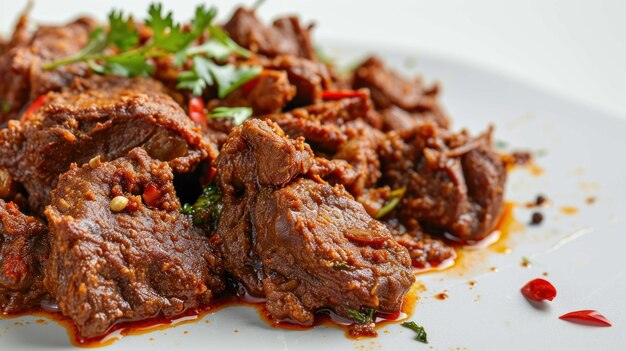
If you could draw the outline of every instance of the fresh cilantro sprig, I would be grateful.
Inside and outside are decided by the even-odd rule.
[[[384,205],[377,213],[375,217],[377,220],[385,216],[393,210],[400,202],[406,191],[405,187],[394,190],[390,192],[390,196]]]
[[[218,107],[213,109],[211,113],[207,115],[207,118],[232,118],[235,125],[240,125],[247,119],[252,116],[253,110],[248,107]]]
[[[366,307],[364,307],[359,310],[351,309],[347,310],[351,317],[359,324],[368,324],[374,322],[374,318],[376,311],[375,309]]]
[[[260,74],[262,68],[245,66],[237,67],[230,64],[220,65],[215,62],[223,62],[230,54],[234,53],[246,58],[250,56],[250,52],[237,44],[223,31],[212,23],[218,13],[214,7],[207,8],[202,5],[197,7],[189,28],[184,28],[181,24],[174,21],[172,12],[164,12],[161,4],[152,4],[149,8],[147,17],[144,23],[152,32],[152,39],[142,44],[132,16],[126,16],[121,12],[112,11],[108,18],[108,31],[101,27],[91,32],[87,45],[76,55],[44,64],[43,69],[54,69],[64,65],[85,61],[94,72],[105,75],[132,76],[147,76],[155,73],[152,59],[172,55],[176,66],[180,67],[190,58],[192,65],[191,69],[180,73],[178,88],[191,90],[194,95],[201,95],[206,87],[216,85],[219,97],[223,98],[242,84]],[[207,31],[210,39],[201,45],[194,45]]]
[[[415,322],[411,321],[407,321],[409,322],[404,322],[400,325],[402,326],[409,329],[413,330],[416,334],[416,340],[427,344],[428,342],[427,338],[427,334],[425,330],[422,326],[418,326]]]

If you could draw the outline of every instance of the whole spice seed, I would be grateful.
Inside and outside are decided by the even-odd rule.
[[[129,201],[129,199],[123,196],[116,196],[111,200],[110,205],[111,210],[115,212],[119,212],[125,209]]]

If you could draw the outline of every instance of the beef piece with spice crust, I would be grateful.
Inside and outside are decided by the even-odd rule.
[[[438,101],[438,86],[426,87],[420,79],[408,80],[385,66],[381,60],[375,57],[370,57],[361,64],[354,72],[353,85],[355,89],[366,88],[370,90],[372,99],[377,109],[382,112],[385,130],[391,130],[404,129],[425,121],[431,121],[443,128],[447,128],[450,123],[447,117],[443,112]]]
[[[253,10],[240,7],[234,13],[227,23],[223,24],[223,28],[233,40],[243,47],[248,49],[253,52],[272,57],[280,55],[292,55],[312,59],[315,57],[315,53],[309,31],[311,27],[303,28],[297,17],[286,17],[275,20],[271,26],[267,26],[260,21]]]
[[[87,43],[90,31],[96,27],[96,22],[88,18],[81,18],[64,25],[54,26],[39,26],[31,36],[28,30],[28,18],[24,15],[20,19],[12,38],[7,45],[4,52],[0,57],[0,75],[3,81],[0,85],[0,101],[2,105],[0,111],[0,124],[19,117],[20,112],[29,102],[33,102],[40,96],[50,91],[58,90],[65,86],[69,85],[76,76],[85,76],[89,72],[86,63],[77,63],[65,66],[52,70],[43,70],[42,65],[46,63],[78,53]]]
[[[446,232],[462,240],[478,240],[484,238],[493,230],[499,219],[504,207],[504,188],[506,177],[506,171],[501,158],[492,150],[490,132],[475,138],[470,137],[466,132],[452,133],[428,122],[412,129],[389,133],[381,149],[380,159],[384,183],[395,189],[404,188],[406,191],[393,216],[401,220],[415,219],[428,232]]]
[[[49,296],[43,285],[43,268],[49,253],[49,249],[47,236],[48,232],[45,224],[35,218],[21,213],[17,205],[12,202],[6,203],[0,199],[0,313],[17,313],[38,306],[41,300]]]
[[[61,175],[56,189],[52,191],[51,203],[44,212],[49,222],[51,251],[45,273],[45,285],[57,300],[60,310],[75,323],[82,337],[93,337],[105,333],[115,322],[123,320],[138,320],[159,316],[171,317],[209,301],[224,289],[219,258],[201,229],[193,226],[190,217],[179,212],[180,204],[174,189],[172,169],[167,163],[152,159],[143,149],[138,148],[129,152],[127,156],[108,162],[95,162],[79,167],[74,164],[69,171]],[[128,199],[127,205],[121,209],[110,204],[117,195]],[[148,187],[159,196],[150,196],[149,204],[141,200]]]
[[[43,103],[38,109],[23,116],[20,121],[12,121],[7,128],[0,131],[0,165],[10,172],[14,180],[21,182],[28,193],[28,199],[31,209],[38,212],[49,202],[49,191],[55,186],[58,175],[66,171],[72,163],[84,164],[98,154],[104,160],[111,160],[124,155],[135,146],[143,146],[152,157],[168,162],[176,172],[183,173],[194,169],[199,162],[205,159],[212,159],[217,155],[216,147],[200,134],[199,129],[186,115],[184,111],[164,92],[161,84],[155,80],[142,78],[102,77],[95,76],[85,79],[79,78],[61,92],[47,94]]]
[[[396,311],[401,308],[403,298],[414,280],[407,251],[393,240],[389,231],[383,224],[370,217],[359,203],[340,186],[332,186],[317,177],[310,178],[306,175],[316,161],[310,148],[302,139],[289,139],[276,124],[255,119],[233,130],[216,161],[218,171],[216,179],[223,195],[223,209],[215,236],[223,256],[226,270],[242,282],[252,294],[265,296],[267,309],[275,320],[287,319],[303,324],[312,324],[316,309],[330,308],[343,317],[351,318],[351,311],[363,308],[372,308],[382,311]]]

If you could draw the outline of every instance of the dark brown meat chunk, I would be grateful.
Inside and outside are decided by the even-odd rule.
[[[37,306],[42,299],[48,296],[43,286],[43,265],[47,259],[49,248],[47,238],[47,229],[45,225],[33,217],[22,214],[16,204],[12,202],[6,203],[0,199],[0,313],[17,313]]]
[[[274,58],[264,65],[264,66],[270,69],[285,71],[291,84],[296,87],[296,94],[294,99],[289,105],[290,108],[302,107],[316,103],[320,101],[322,91],[330,89],[333,85],[329,70],[324,64],[303,58],[294,56],[283,56],[285,55]]]
[[[275,20],[272,26],[267,26],[260,21],[256,16],[254,10],[247,9],[240,7],[235,12],[231,18],[223,27],[224,29],[235,42],[253,52],[272,57],[279,55],[291,55],[303,57],[309,59],[313,59],[315,54],[309,32],[310,28],[303,28],[297,17],[286,17]]]
[[[436,85],[432,87],[425,87],[420,79],[409,80],[401,76],[394,71],[385,67],[381,60],[371,56],[355,70],[353,85],[355,89],[362,88],[368,88],[371,93],[371,97],[377,109],[382,110],[392,108],[384,113],[385,126],[391,130],[401,127],[412,126],[415,122],[411,120],[432,120],[444,129],[450,125],[437,100],[438,90]],[[393,109],[394,105],[411,114],[407,114]]]
[[[180,205],[173,187],[173,175],[169,164],[151,159],[143,149],[136,148],[126,156],[113,161],[79,167],[74,164],[69,171],[60,176],[58,185],[52,192],[52,202],[45,212],[50,224],[51,252],[46,270],[45,285],[57,300],[62,313],[74,321],[82,337],[94,337],[104,333],[118,320],[138,320],[158,316],[173,317],[208,300],[224,289],[219,259],[201,230],[193,226],[189,217],[179,212]],[[141,194],[150,183],[160,192],[160,198],[149,206],[142,203]],[[109,204],[115,196],[124,196],[130,200],[122,211],[113,212]]]
[[[363,97],[355,97],[319,103],[301,108],[295,109],[287,113],[270,115],[266,117],[276,122],[290,137],[294,138],[302,136],[315,150],[330,153],[338,152],[341,145],[345,143],[352,137],[360,133],[363,128],[360,124],[353,124],[352,121],[363,121],[369,124],[377,124],[372,115],[373,109],[365,91]]]
[[[349,311],[367,307],[385,311],[396,311],[400,309],[403,297],[414,280],[407,251],[393,240],[389,231],[383,224],[371,218],[359,204],[340,186],[334,187],[320,180],[315,181],[303,175],[316,163],[310,148],[300,139],[288,139],[276,124],[259,120],[251,120],[232,131],[217,160],[217,183],[223,194],[223,210],[216,235],[220,242],[226,270],[241,281],[251,293],[267,297],[267,309],[275,320],[289,320],[304,324],[312,324],[316,309],[329,308],[343,316],[350,317]]]
[[[69,87],[60,92],[46,95],[46,101],[38,110],[26,115],[19,121],[12,121],[7,128],[0,131],[0,165],[6,168],[16,180],[22,183],[28,193],[31,209],[40,212],[49,201],[49,191],[55,186],[58,175],[66,171],[72,163],[84,164],[98,154],[104,160],[110,160],[125,155],[132,147],[143,146],[153,157],[169,162],[175,171],[182,173],[193,169],[201,160],[215,158],[217,151],[200,133],[198,129],[172,99],[164,93],[161,84],[151,79],[132,79],[117,77],[94,77],[87,79],[79,78]]]
[[[506,174],[503,163],[491,148],[490,132],[477,138],[470,138],[465,132],[454,134],[430,124],[425,124],[399,133],[390,133],[382,149],[381,160],[384,182],[394,189],[405,188],[406,192],[394,216],[400,219],[416,218],[427,231],[444,231],[462,240],[478,240],[489,234],[494,228],[503,210],[503,199]]]
[[[255,115],[276,113],[281,112],[283,108],[288,102],[292,100],[296,93],[296,88],[290,84],[286,73],[282,71],[268,70],[263,70],[259,76],[248,82],[234,91],[222,100],[214,100],[212,104],[208,104],[209,110],[216,106],[252,107]]]
[[[27,33],[27,17],[22,17],[10,42],[5,53],[0,56],[0,72],[3,82],[0,86],[0,101],[2,105],[0,112],[0,124],[12,119],[16,119],[26,104],[33,101],[38,97],[50,91],[59,89],[70,84],[74,77],[87,75],[88,71],[87,65],[82,63],[67,65],[54,70],[44,70],[41,66],[45,63],[78,53],[87,43],[90,31],[95,28],[96,22],[88,18],[82,18],[61,26],[41,26],[30,37]]]

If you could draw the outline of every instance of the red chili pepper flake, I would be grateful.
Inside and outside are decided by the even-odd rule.
[[[581,311],[576,311],[565,314],[559,317],[560,319],[576,323],[581,324],[592,326],[604,326],[608,327],[612,326],[611,322],[604,316],[598,312],[594,310],[579,310]]]
[[[199,97],[192,97],[189,101],[189,105],[188,107],[190,119],[199,124],[206,126],[207,124],[206,118],[204,110],[205,110],[205,105],[203,100]]]
[[[155,201],[159,199],[161,197],[162,193],[157,187],[154,183],[150,182],[145,188],[143,193],[142,196],[145,202],[150,206],[154,206]]]
[[[47,98],[47,96],[45,95],[41,95],[43,96],[40,96],[31,103],[25,110],[23,114],[22,118],[27,118],[38,110],[45,102]]]
[[[547,300],[552,301],[556,296],[556,289],[551,283],[546,280],[538,278],[527,283],[521,290],[522,294],[527,298],[534,301],[542,301]]]
[[[343,90],[333,91],[325,90],[321,92],[321,98],[324,100],[339,100],[339,99],[355,97],[364,98],[366,97],[366,94],[362,91],[347,90]]]

